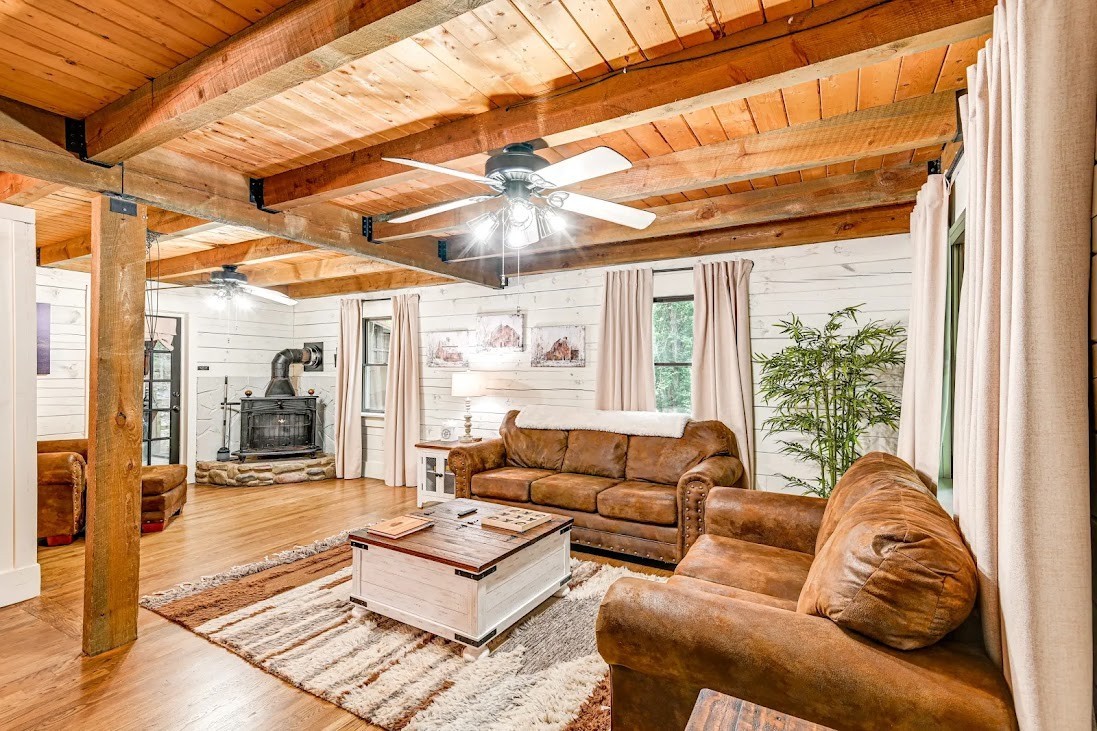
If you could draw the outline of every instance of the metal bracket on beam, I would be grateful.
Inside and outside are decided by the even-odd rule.
[[[65,118],[65,144],[66,150],[78,156],[83,161],[104,168],[112,169],[113,165],[88,159],[87,153],[85,120]]]
[[[938,159],[932,160],[927,163],[928,175],[934,175],[942,173],[942,162],[939,157]]]
[[[273,214],[281,212],[265,207],[264,194],[264,178],[249,178],[249,201],[256,205],[257,209],[264,212]]]
[[[137,202],[112,195],[108,196],[109,202],[109,208],[111,212],[133,217],[137,215]]]
[[[366,238],[369,243],[379,243],[374,240],[374,218],[371,216],[364,216],[362,219],[362,236]]]
[[[438,258],[444,263],[448,263],[448,240],[442,239],[437,241]]]

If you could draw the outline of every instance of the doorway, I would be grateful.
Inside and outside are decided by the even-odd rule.
[[[146,321],[144,378],[143,395],[143,422],[142,465],[180,464],[180,416],[182,364],[181,329],[181,317],[147,316]]]

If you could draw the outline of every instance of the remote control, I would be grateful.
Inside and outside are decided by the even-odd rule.
[[[477,511],[477,508],[467,508],[459,511],[458,510],[457,517],[461,518],[471,514]]]

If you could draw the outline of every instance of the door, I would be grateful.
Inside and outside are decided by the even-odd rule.
[[[144,396],[144,425],[142,449],[142,461],[143,465],[178,464],[180,457],[181,353],[181,317],[146,317]]]

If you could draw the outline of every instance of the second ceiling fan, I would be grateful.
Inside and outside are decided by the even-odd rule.
[[[509,144],[486,161],[484,176],[404,158],[382,158],[387,161],[466,179],[486,186],[494,192],[436,205],[391,219],[391,223],[406,223],[440,213],[499,198],[505,203],[500,209],[474,218],[466,224],[477,241],[487,241],[495,231],[500,231],[503,243],[510,248],[521,249],[547,236],[565,230],[566,222],[560,212],[581,214],[637,229],[645,229],[657,217],[651,212],[564,190],[566,186],[630,168],[632,164],[628,159],[608,147],[598,147],[553,164],[536,154],[532,143]]]

